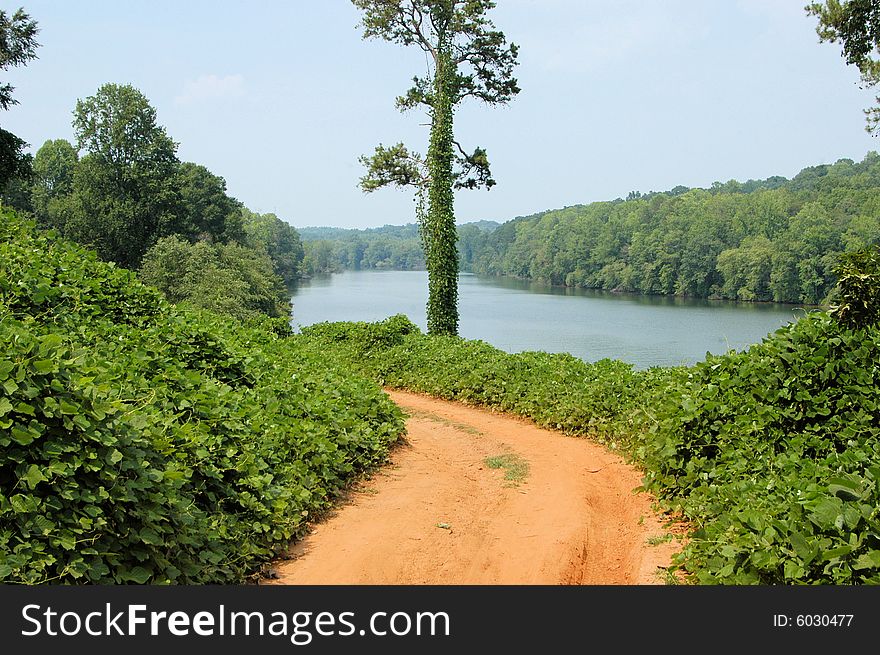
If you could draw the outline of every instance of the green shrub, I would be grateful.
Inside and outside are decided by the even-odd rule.
[[[298,348],[296,340],[279,338],[273,319],[256,318],[247,325],[206,312],[175,308],[128,272],[101,262],[90,252],[40,232],[14,215],[0,215],[0,429],[0,582],[220,583],[241,582],[302,532],[309,518],[324,511],[351,479],[383,461],[388,447],[404,429],[401,414],[376,385],[327,365],[321,358]]]
[[[836,272],[838,277],[837,290],[838,299],[831,312],[847,327],[858,328],[880,324],[880,245],[867,249],[841,255]]]
[[[271,317],[290,319],[289,295],[281,279],[274,273],[272,261],[266,253],[235,243],[212,243],[201,241],[193,244],[174,236],[162,238],[146,252],[139,273],[140,279],[146,284],[158,288],[171,303],[180,303],[245,320],[253,318],[261,314]]]
[[[825,313],[815,313],[777,332],[744,353],[712,357],[690,369],[686,382],[672,391],[658,407],[659,420],[639,454],[647,468],[647,486],[682,508],[698,527],[686,551],[686,566],[703,582],[746,583],[853,583],[880,582],[880,405],[880,330],[848,330]]]

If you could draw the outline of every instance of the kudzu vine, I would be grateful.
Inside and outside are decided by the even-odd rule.
[[[495,183],[491,176],[486,151],[479,147],[469,154],[455,141],[453,127],[454,107],[468,95],[489,104],[504,104],[520,91],[512,74],[518,51],[517,45],[507,44],[504,34],[496,30],[485,14],[496,5],[489,0],[402,0],[396,3],[384,0],[351,0],[363,13],[364,38],[379,38],[405,46],[416,45],[428,54],[434,74],[414,78],[414,85],[396,102],[398,109],[407,110],[421,105],[427,108],[431,119],[429,145],[426,158],[409,150],[401,143],[388,147],[379,144],[372,156],[359,158],[368,170],[359,183],[366,193],[388,185],[416,187],[417,210],[429,279],[427,310],[428,329],[431,334],[456,335],[458,328],[458,259],[454,207],[454,189],[491,188]]]

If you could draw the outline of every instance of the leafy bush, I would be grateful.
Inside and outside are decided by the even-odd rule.
[[[838,278],[837,290],[838,300],[831,312],[845,325],[853,328],[866,327],[880,323],[880,245],[875,247],[842,255],[836,271]]]
[[[825,313],[816,313],[780,330],[746,352],[710,358],[691,369],[684,384],[670,392],[658,406],[659,419],[639,454],[647,469],[647,485],[682,508],[698,527],[687,549],[687,567],[703,582],[748,583],[851,583],[880,582],[880,365],[880,330],[847,330]]]
[[[241,581],[303,531],[307,519],[326,509],[352,477],[384,460],[388,447],[404,429],[399,411],[374,384],[338,371],[265,326],[271,319],[256,319],[246,326],[210,313],[175,308],[128,272],[98,261],[94,254],[40,232],[11,213],[0,216],[0,370],[0,578],[5,582],[227,583]]]
[[[271,259],[263,252],[234,243],[225,244],[202,241],[192,244],[174,235],[159,240],[145,255],[139,274],[144,283],[158,288],[170,302],[179,303],[242,319],[253,318],[260,314],[280,318],[290,318],[289,295],[280,278],[275,275]]]

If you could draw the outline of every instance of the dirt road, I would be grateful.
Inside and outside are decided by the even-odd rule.
[[[359,486],[348,503],[314,529],[291,553],[294,558],[277,564],[278,584],[657,584],[663,581],[661,574],[678,542],[674,540],[650,545],[666,532],[652,512],[649,496],[631,493],[642,482],[639,472],[612,453],[584,439],[564,436],[510,416],[394,390],[389,396],[409,414],[407,443],[393,452],[392,463]]]

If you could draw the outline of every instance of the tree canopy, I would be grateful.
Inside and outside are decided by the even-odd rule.
[[[73,123],[78,149],[85,152],[75,171],[72,197],[65,226],[65,233],[81,243],[92,246],[105,258],[129,268],[137,268],[143,255],[159,236],[171,233],[180,199],[174,180],[177,168],[176,145],[157,122],[156,111],[142,93],[130,85],[104,84],[94,96],[77,101]]]

